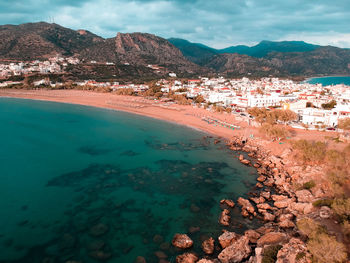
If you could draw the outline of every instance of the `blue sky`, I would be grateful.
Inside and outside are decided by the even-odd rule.
[[[0,0],[0,24],[17,24],[29,22],[52,21],[66,27],[74,29],[86,29],[104,37],[114,37],[117,32],[145,32],[155,34],[165,38],[177,37],[219,48],[240,44],[253,45],[263,40],[303,40],[307,42],[324,45],[332,45],[350,48],[350,0],[227,0],[138,0],[134,1],[120,0]]]

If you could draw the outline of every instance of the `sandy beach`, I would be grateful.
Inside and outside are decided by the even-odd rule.
[[[4,89],[0,91],[0,97],[8,97],[19,98],[77,104],[110,109],[132,113],[172,122],[203,131],[218,137],[222,137],[229,140],[235,136],[241,136],[248,137],[258,145],[262,146],[276,154],[281,153],[288,145],[288,141],[282,142],[273,142],[264,138],[259,132],[258,128],[248,125],[248,122],[238,115],[222,113],[211,112],[202,108],[196,108],[189,105],[183,105],[171,104],[154,100],[146,99],[142,97],[117,95],[109,93],[99,93],[90,91],[72,90],[22,90]],[[302,139],[325,140],[325,136],[331,136],[335,134],[329,132],[313,131],[308,131],[296,129],[291,129],[293,134],[293,139]],[[217,120],[228,125],[224,126],[206,122],[203,118],[208,118]],[[230,124],[240,127],[234,129],[226,127]]]

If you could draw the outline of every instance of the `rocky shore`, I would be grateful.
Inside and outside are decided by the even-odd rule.
[[[288,148],[279,156],[273,155],[245,138],[236,137],[227,144],[229,148],[238,153],[238,158],[242,164],[256,167],[259,176],[254,191],[250,192],[248,200],[241,197],[236,200],[237,204],[232,200],[228,199],[221,200],[220,205],[222,211],[219,217],[219,222],[224,228],[232,224],[230,214],[231,210],[236,204],[240,207],[242,216],[251,219],[256,218],[260,219],[265,223],[262,227],[245,231],[243,235],[223,229],[223,233],[216,238],[212,237],[202,243],[203,253],[202,257],[189,251],[189,247],[180,245],[185,241],[176,242],[177,237],[182,236],[187,244],[193,244],[189,236],[176,234],[172,244],[179,248],[186,249],[185,253],[176,257],[176,263],[207,263],[214,262],[219,263],[248,262],[252,263],[269,262],[275,262],[279,263],[286,262],[311,262],[311,255],[307,250],[305,242],[307,238],[298,231],[296,224],[298,220],[307,217],[316,218],[330,218],[330,211],[327,207],[315,208],[312,203],[327,196],[322,186],[315,187],[311,190],[297,188],[295,183],[306,182],[314,172],[311,168],[305,170],[291,158],[292,150]]]

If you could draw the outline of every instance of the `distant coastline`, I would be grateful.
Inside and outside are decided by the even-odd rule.
[[[315,76],[307,78],[300,83],[307,83],[316,84],[314,83],[310,83],[313,81],[311,80],[320,79],[328,79],[333,78],[331,79],[338,78],[347,78],[349,79],[349,83],[344,83],[345,85],[350,85],[350,75],[329,75],[325,76]],[[343,83],[342,83],[335,83],[332,85],[343,84]],[[322,84],[324,83],[319,83]],[[329,83],[328,85],[330,85]]]

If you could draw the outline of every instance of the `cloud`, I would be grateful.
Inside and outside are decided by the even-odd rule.
[[[330,44],[345,47],[350,47],[349,33],[350,15],[350,0],[333,0],[331,6],[328,0],[293,0],[289,1],[271,0],[166,0],[73,0],[16,0],[16,1],[0,1],[0,24],[10,23],[17,24],[27,22],[46,21],[53,18],[56,23],[75,29],[83,28],[105,37],[113,37],[118,32],[148,32],[164,37],[178,37],[220,48],[238,44],[246,44],[251,45],[263,40],[303,40],[325,45]]]

